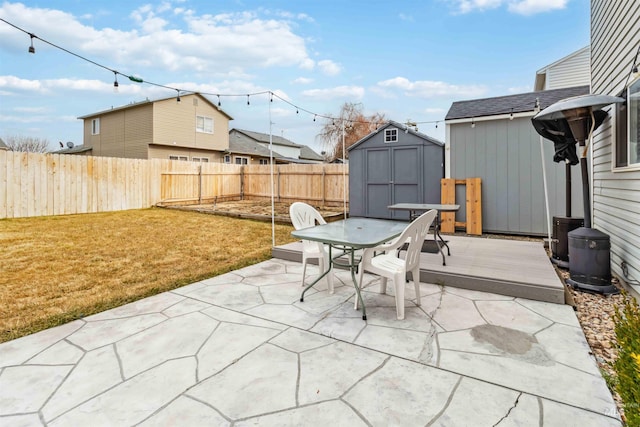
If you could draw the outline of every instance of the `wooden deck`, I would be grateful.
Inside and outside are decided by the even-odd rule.
[[[446,266],[442,266],[442,256],[438,253],[423,253],[421,259],[421,281],[427,283],[435,283],[449,286],[555,303],[564,304],[564,287],[548,257],[542,243],[528,241],[445,235],[451,250],[451,256],[446,257]],[[275,247],[272,252],[274,258],[301,262],[301,242],[297,242]]]

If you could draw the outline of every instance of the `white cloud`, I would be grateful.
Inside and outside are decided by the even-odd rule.
[[[316,62],[309,57],[306,40],[295,32],[289,20],[281,18],[266,18],[257,12],[245,12],[214,15],[199,15],[191,10],[167,8],[168,3],[163,3],[156,7],[150,5],[142,6],[130,14],[134,27],[129,29],[97,28],[81,23],[81,18],[62,11],[26,6],[20,3],[0,3],[0,16],[7,20],[36,34],[47,34],[46,39],[77,53],[92,58],[100,58],[100,62],[116,68],[120,64],[125,64],[129,70],[139,70],[143,67],[163,68],[170,71],[246,73],[247,69],[270,67],[296,67],[312,70]],[[6,46],[17,51],[24,49],[25,41],[24,35],[8,26],[0,26],[0,34]],[[328,59],[320,69],[326,72],[334,72],[337,66]],[[36,51],[43,49],[54,49],[36,41]],[[295,16],[299,19],[308,19],[303,16]]]
[[[414,18],[412,15],[408,15],[404,13],[399,13],[399,15],[398,15],[401,20],[409,22],[414,22]]]
[[[298,77],[292,81],[292,83],[297,84],[302,84],[304,85],[312,83],[314,81],[312,78]]]
[[[449,0],[454,6],[458,12],[463,14],[478,11],[483,11],[493,9],[504,6],[511,12],[523,15],[530,15],[565,8],[569,0]]]
[[[567,6],[568,0],[521,0],[517,1],[511,1],[508,6],[509,11],[523,15],[530,15],[554,10],[563,9]]]
[[[322,60],[317,62],[317,64],[321,71],[325,74],[329,76],[334,76],[340,73],[341,69],[340,65],[330,60]]]
[[[425,98],[448,97],[477,97],[486,93],[487,87],[480,85],[456,85],[439,81],[410,81],[403,77],[396,77],[384,81],[378,82],[377,86],[384,91],[389,92],[401,91],[404,96]]]
[[[338,99],[359,100],[363,98],[365,92],[364,88],[357,86],[339,86],[334,88],[322,89],[314,89],[303,91],[302,95],[309,98],[319,99],[321,100]]]

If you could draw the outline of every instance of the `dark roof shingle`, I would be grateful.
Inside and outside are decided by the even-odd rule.
[[[540,101],[539,104],[541,110],[556,102],[566,98],[588,94],[590,90],[589,86],[579,86],[574,87],[525,93],[520,94],[463,101],[457,101],[452,104],[444,120],[449,120],[516,113],[529,112],[534,110],[536,105],[536,100]]]

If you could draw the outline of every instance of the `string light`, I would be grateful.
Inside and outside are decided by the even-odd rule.
[[[510,116],[509,120],[513,120],[514,118],[513,112],[513,108],[511,108]]]
[[[35,36],[36,37],[34,34],[30,33],[29,32],[31,44],[29,48],[28,47],[28,52],[34,54],[35,54],[35,48],[33,44],[33,40]]]
[[[475,128],[475,123],[474,118],[472,118],[471,125],[472,128]]]
[[[173,87],[149,81],[145,81],[141,78],[133,75],[128,75],[94,61],[39,37],[9,22],[4,19],[0,18],[1,21],[30,36],[31,43],[28,50],[29,53],[35,53],[35,48],[33,45],[33,39],[36,38],[49,45],[65,52],[73,56],[114,73],[114,91],[117,91],[119,84],[117,80],[117,75],[120,74],[128,78],[131,82],[140,83],[146,83],[146,84],[176,91],[177,95],[176,101],[180,103],[180,95],[194,92],[185,89]],[[314,123],[318,117],[331,120],[335,126],[335,120],[344,120],[344,118],[338,118],[327,115],[318,114],[294,104],[271,91],[263,91],[249,94],[217,94],[202,92],[197,92],[203,95],[216,96],[218,99],[218,107],[221,107],[221,96],[228,96],[232,97],[243,96],[247,96],[247,105],[250,105],[250,96],[253,95],[269,94],[270,98],[270,102],[273,102],[274,97],[296,109],[297,116],[301,111],[313,116]],[[376,122],[364,120],[359,120],[352,123],[357,123],[375,125],[376,129],[387,122]],[[416,123],[435,123],[438,128],[438,121],[424,121]]]

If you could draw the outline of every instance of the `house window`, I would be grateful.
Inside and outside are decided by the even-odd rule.
[[[91,133],[92,135],[96,135],[100,133],[100,119],[98,118],[94,119],[92,119],[91,124]]]
[[[615,104],[616,116],[616,139],[615,144],[616,148],[615,167],[640,166],[640,79],[638,79],[628,87],[620,96],[626,99],[624,103]]]
[[[208,133],[213,133],[213,119],[210,117],[200,116],[196,116],[196,130],[197,132]]]
[[[236,156],[235,159],[235,164],[239,164],[244,165],[248,164],[248,162],[249,158],[247,157]]]
[[[396,142],[398,141],[398,129],[393,128],[395,129],[385,129],[384,140],[385,143]]]
[[[269,160],[267,159],[259,159],[259,164],[262,165],[267,165],[269,164]]]
[[[223,159],[223,163],[230,164],[231,162],[231,156],[229,155],[224,155]]]
[[[209,158],[205,157],[192,157],[192,161],[197,162],[204,162],[208,163],[209,162]]]
[[[188,161],[188,157],[186,156],[170,155],[169,158],[171,160]]]

